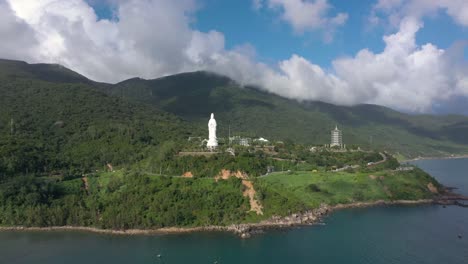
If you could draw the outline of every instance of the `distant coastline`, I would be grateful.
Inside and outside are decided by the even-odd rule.
[[[238,235],[242,238],[248,238],[253,234],[260,233],[268,229],[281,229],[302,226],[307,226],[320,223],[324,217],[337,210],[356,208],[363,208],[379,206],[400,205],[416,205],[437,203],[436,199],[424,199],[420,200],[401,200],[389,201],[381,200],[370,202],[359,202],[347,204],[338,204],[333,206],[323,205],[319,208],[307,211],[303,213],[297,213],[284,217],[275,217],[256,223],[251,223],[233,224],[226,226],[211,226],[189,227],[167,227],[156,229],[130,229],[124,230],[104,229],[93,227],[67,226],[35,227],[13,226],[0,226],[0,232],[5,231],[30,231],[34,232],[55,231],[76,231],[96,233],[100,234],[119,235],[142,235],[175,234],[202,232],[231,232]]]
[[[463,154],[465,155],[456,155],[448,156],[430,157],[419,157],[411,159],[401,161],[402,163],[407,162],[409,162],[421,160],[437,160],[454,159],[461,159],[468,158],[468,154]]]

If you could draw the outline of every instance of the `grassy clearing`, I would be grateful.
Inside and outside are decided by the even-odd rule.
[[[266,209],[270,209],[269,214],[282,214],[302,208],[317,208],[322,202],[331,205],[357,202],[383,200],[413,200],[431,198],[433,195],[426,186],[431,182],[434,186],[441,187],[431,176],[416,168],[415,170],[406,172],[386,171],[371,173],[365,173],[361,172],[355,173],[340,172],[336,173],[330,172],[303,172],[283,173],[273,174],[269,176],[257,179],[257,183],[260,187],[261,192],[260,197]]]

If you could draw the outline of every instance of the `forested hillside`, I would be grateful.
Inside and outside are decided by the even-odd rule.
[[[158,145],[187,137],[190,131],[187,124],[180,119],[148,105],[134,103],[118,97],[109,96],[95,89],[87,79],[59,66],[33,66],[39,68],[38,73],[31,74],[28,67],[23,71],[24,64],[1,61],[0,67],[0,176],[32,173],[87,172],[97,167],[103,167],[108,163],[115,164],[132,164],[156,151]]]
[[[316,144],[329,144],[329,131],[337,125],[342,129],[344,142],[349,145],[356,144],[366,147],[381,148],[409,157],[434,155],[439,156],[455,153],[468,153],[468,117],[455,115],[447,116],[415,115],[404,114],[385,107],[374,105],[339,106],[321,102],[300,102],[283,98],[252,87],[242,87],[226,77],[204,72],[194,72],[181,74],[153,80],[131,79],[103,89],[110,94],[152,104],[192,122],[204,128],[211,112],[215,112],[221,137],[227,136],[229,125],[234,135],[260,136],[278,140],[290,139],[297,143]]]
[[[355,151],[335,152],[323,147],[312,153],[309,145],[328,143],[330,129],[337,124],[342,127],[345,143],[404,152],[408,155],[460,153],[468,148],[465,136],[467,117],[408,116],[379,106],[342,107],[318,102],[297,103],[250,87],[243,88],[227,78],[207,73],[189,73],[149,81],[133,79],[114,85],[94,82],[59,65],[32,65],[16,61],[0,60],[0,226],[52,226],[73,225],[115,229],[221,225],[258,221],[273,216],[311,209],[323,202],[334,204],[344,202],[431,198],[435,195],[426,187],[428,183],[439,186],[430,176],[416,169],[408,172],[395,171],[399,165],[395,159],[378,152]],[[272,148],[235,146],[236,155],[216,153],[197,155],[177,155],[178,151],[188,147],[200,149],[200,144],[186,141],[189,136],[206,137],[206,123],[211,112],[215,113],[218,124],[218,138],[226,137],[230,125],[233,135],[260,136],[283,141]],[[252,198],[264,206],[264,215],[252,212]],[[355,165],[340,173],[332,171],[348,165]],[[228,179],[218,180],[223,170]],[[240,174],[243,178],[229,178],[231,174]],[[264,176],[271,170],[277,171],[272,175]],[[220,145],[220,152],[228,146]]]
[[[218,138],[226,137],[230,126],[232,135],[243,135],[253,137],[265,137],[271,140],[290,140],[296,143],[319,145],[329,143],[329,131],[337,124],[343,131],[344,143],[348,145],[356,144],[365,148],[382,149],[408,157],[468,153],[468,116],[445,116],[415,115],[404,114],[384,107],[372,105],[338,106],[321,102],[298,102],[267,93],[252,87],[241,87],[229,78],[205,72],[186,73],[153,80],[131,79],[114,85],[95,82],[59,65],[31,64],[16,61],[0,60],[0,152],[1,156],[0,167],[3,174],[10,174],[20,171],[24,173],[33,171],[51,172],[55,170],[85,170],[106,164],[133,163],[142,158],[144,153],[158,151],[153,147],[165,142],[170,145],[171,140],[186,139],[188,135],[205,137],[206,125],[210,113],[214,112],[218,121]]]

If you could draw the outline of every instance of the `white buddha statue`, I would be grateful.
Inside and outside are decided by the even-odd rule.
[[[217,148],[218,144],[217,138],[216,135],[216,130],[217,124],[215,118],[214,120],[214,115],[215,114],[211,113],[211,117],[208,123],[209,136],[207,144],[208,149],[213,150]]]

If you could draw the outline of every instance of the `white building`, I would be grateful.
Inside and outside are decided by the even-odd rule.
[[[251,138],[243,138],[239,136],[229,137],[230,144],[233,144],[247,147],[251,145],[250,144],[252,140]]]
[[[250,146],[249,141],[250,143],[250,139],[246,138],[240,138],[239,143],[239,145],[247,147]]]
[[[267,143],[270,141],[262,137],[259,138],[254,140],[256,142],[263,143]]]
[[[337,146],[341,148],[343,147],[342,138],[342,134],[341,129],[340,131],[337,127],[337,125],[334,130],[331,131],[331,142],[330,147],[334,147]]]

